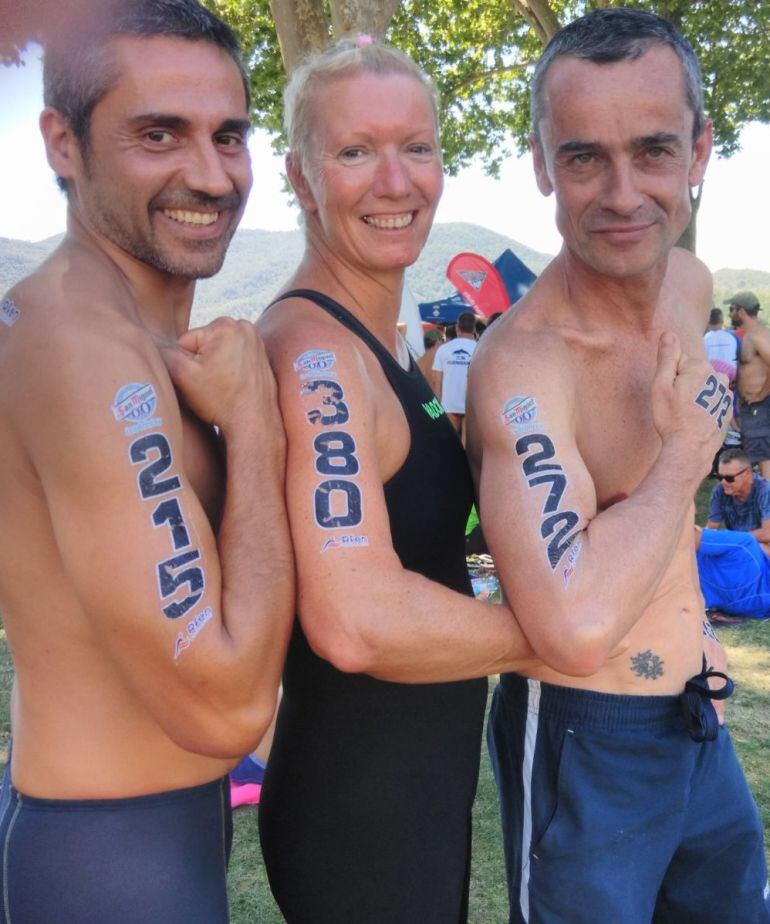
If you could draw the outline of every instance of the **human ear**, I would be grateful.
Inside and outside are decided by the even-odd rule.
[[[549,196],[553,191],[553,186],[550,178],[548,174],[542,143],[537,134],[533,132],[529,136],[529,144],[533,159],[533,163],[537,184],[540,191],[544,196]]]
[[[39,124],[46,150],[47,159],[49,164],[57,176],[67,181],[71,180],[76,177],[82,168],[83,160],[80,146],[69,124],[61,113],[52,107],[46,107],[40,115]]]
[[[298,158],[291,151],[286,155],[285,162],[286,172],[291,185],[303,210],[310,213],[315,213],[318,209],[316,198],[302,168],[298,162]]]
[[[710,156],[713,144],[713,124],[711,120],[707,120],[700,135],[694,142],[691,162],[688,174],[688,183],[691,187],[695,187],[699,186],[703,179]]]

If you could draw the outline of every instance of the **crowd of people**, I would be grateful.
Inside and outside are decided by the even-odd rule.
[[[232,834],[227,772],[266,735],[283,685],[260,803],[259,834],[270,887],[288,924],[460,924],[468,919],[472,806],[477,782],[489,675],[500,674],[489,721],[489,743],[500,799],[511,922],[761,924],[770,916],[760,817],[716,705],[730,693],[723,651],[707,625],[693,566],[692,498],[725,437],[732,409],[728,377],[708,364],[701,339],[711,304],[711,274],[694,256],[674,247],[690,217],[689,189],[704,178],[712,143],[697,59],[687,41],[665,19],[636,10],[600,9],[558,31],[536,65],[532,88],[532,156],[539,189],[553,196],[564,247],[527,294],[477,342],[473,315],[429,359],[438,398],[396,329],[405,272],[425,245],[443,185],[436,89],[401,51],[363,35],[311,56],[291,74],[285,93],[286,171],[302,213],[306,250],[257,325],[225,318],[188,330],[195,280],[218,272],[253,183],[247,149],[249,86],[233,32],[196,0],[111,0],[51,39],[45,53],[42,140],[68,204],[68,232],[49,260],[9,292],[0,309],[1,608],[16,671],[12,708],[13,741],[0,796],[4,924],[226,924],[226,872]],[[732,314],[745,333],[740,353],[741,432],[749,462],[770,465],[770,401],[757,372],[767,344],[745,299]],[[498,607],[474,599],[465,560],[465,528],[474,498],[505,596]],[[722,518],[733,515],[752,476],[736,456],[724,461]]]
[[[753,292],[743,290],[727,299],[732,327],[725,330],[723,312],[717,308],[712,309],[704,339],[707,356],[714,370],[727,375],[732,405],[725,416],[730,418],[724,444],[715,457],[711,474],[717,481],[711,494],[706,530],[697,530],[696,543],[699,578],[712,623],[741,623],[744,617],[770,618],[770,484],[766,477],[770,472],[770,423],[768,419],[770,397],[770,335],[757,318],[761,303]]]

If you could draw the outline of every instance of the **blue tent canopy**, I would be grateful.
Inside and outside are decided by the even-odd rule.
[[[453,296],[431,302],[419,304],[420,315],[423,321],[439,324],[454,324],[461,313],[474,310],[458,293]]]
[[[519,300],[531,286],[537,277],[510,249],[506,249],[493,263],[501,277],[512,304]],[[454,324],[462,311],[472,311],[474,310],[456,291],[453,295],[434,301],[419,304],[420,314],[423,321],[441,324]]]
[[[537,277],[510,249],[506,249],[493,263],[502,279],[512,304],[519,300],[528,290],[532,285]]]

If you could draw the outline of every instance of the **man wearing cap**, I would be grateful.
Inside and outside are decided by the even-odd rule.
[[[749,291],[742,291],[725,300],[734,326],[741,328],[744,332],[739,361],[738,387],[741,400],[739,405],[743,447],[752,464],[757,464],[764,479],[770,477],[770,333],[757,317],[760,306],[756,295]]]

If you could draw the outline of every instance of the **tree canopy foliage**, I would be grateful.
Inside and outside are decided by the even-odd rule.
[[[276,134],[276,146],[280,148],[282,108],[280,94],[286,73],[302,55],[322,48],[342,35],[362,31],[384,36],[413,57],[434,78],[441,92],[444,154],[448,171],[454,174],[477,156],[493,176],[515,147],[524,149],[529,126],[528,88],[533,65],[547,41],[560,26],[592,9],[623,4],[607,0],[392,0],[204,0],[235,27],[243,40],[254,88],[255,122]],[[707,110],[714,121],[718,153],[728,156],[738,149],[742,126],[750,120],[770,121],[770,5],[750,0],[648,0],[634,5],[657,13],[675,24],[694,45],[703,69]]]
[[[343,35],[364,32],[385,37],[411,55],[435,79],[442,97],[443,145],[447,170],[453,174],[478,157],[493,176],[515,147],[525,147],[529,124],[528,86],[533,63],[557,28],[592,9],[623,4],[617,0],[202,0],[232,25],[242,39],[252,81],[254,122],[274,134],[276,147],[281,149],[282,90],[287,74],[304,54],[321,49]],[[728,157],[738,148],[741,129],[748,120],[770,121],[770,4],[749,0],[637,0],[636,6],[653,11],[674,23],[693,43],[703,67],[707,109],[714,122],[718,153]],[[46,30],[59,28],[61,16],[71,17],[75,5],[94,0],[24,0],[0,0],[0,64],[19,63],[20,53],[29,41],[44,41]]]

